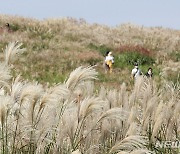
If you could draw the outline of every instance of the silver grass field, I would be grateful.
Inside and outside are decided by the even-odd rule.
[[[120,90],[112,89],[107,89],[102,86],[99,90],[94,88],[94,82],[96,82],[98,73],[95,66],[84,67],[82,66],[75,69],[63,83],[56,84],[52,86],[46,85],[42,85],[36,82],[30,82],[22,79],[20,75],[12,79],[11,70],[14,69],[13,63],[25,49],[21,48],[22,44],[17,42],[13,42],[8,44],[4,52],[4,60],[0,64],[0,152],[4,154],[26,153],[47,154],[125,154],[168,153],[180,153],[180,144],[175,147],[163,145],[159,146],[166,141],[180,141],[180,102],[179,85],[174,85],[165,81],[159,88],[154,81],[143,77],[136,81],[132,90],[128,91],[125,84],[120,85]]]

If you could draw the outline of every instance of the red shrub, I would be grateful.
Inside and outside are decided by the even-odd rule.
[[[120,53],[129,52],[136,52],[142,54],[142,55],[151,56],[153,55],[153,52],[150,50],[143,47],[139,45],[122,45],[124,46],[120,46],[120,47],[116,49],[116,52]]]

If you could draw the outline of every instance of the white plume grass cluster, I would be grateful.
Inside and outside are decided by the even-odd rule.
[[[0,63],[0,85],[6,87],[10,88],[9,87],[8,82],[11,78],[10,71],[9,67],[4,64],[6,63]]]
[[[140,153],[144,153],[157,152],[157,148],[153,148],[159,140],[167,140],[175,141],[179,139],[180,129],[180,105],[179,90],[168,83],[166,83],[157,89],[155,83],[143,78],[137,81],[132,91],[128,91],[124,82],[121,86],[120,90],[108,90],[102,87],[98,90],[93,89],[95,88],[93,80],[97,79],[97,73],[94,67],[80,67],[73,71],[64,83],[55,85],[51,87],[46,87],[36,82],[23,81],[18,75],[12,82],[8,64],[12,61],[10,51],[16,53],[20,46],[15,43],[9,46],[6,50],[6,65],[0,65],[0,79],[1,83],[0,108],[0,130],[1,134],[0,147],[1,152],[6,153],[9,151],[13,153],[28,151],[30,153],[74,153],[97,153],[101,154],[108,153]],[[168,152],[164,149],[164,153]]]
[[[113,153],[121,150],[124,151],[122,150],[128,151],[132,151],[138,149],[142,149],[146,146],[147,142],[145,137],[136,135],[135,136],[133,135],[128,137],[127,137],[123,139],[123,140],[116,144],[111,148],[110,153]]]
[[[4,49],[4,53],[5,57],[4,55],[6,65],[8,65],[10,63],[14,62],[17,58],[18,55],[23,53],[25,50],[25,48],[21,48],[22,44],[23,43],[14,42],[12,42],[7,45],[5,51]]]
[[[92,80],[97,79],[97,74],[98,74],[93,67],[89,67],[83,68],[84,67],[80,67],[78,68],[71,73],[69,77],[65,83],[66,84],[68,89],[72,90],[76,87],[83,81]]]

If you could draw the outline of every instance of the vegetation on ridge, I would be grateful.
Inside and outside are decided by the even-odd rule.
[[[128,24],[123,24],[113,28],[96,24],[89,24],[82,20],[78,20],[70,18],[56,19],[49,19],[41,21],[33,19],[29,19],[13,16],[0,15],[0,49],[4,49],[8,42],[16,41],[20,41],[27,50],[19,61],[15,63],[16,71],[13,72],[15,76],[20,73],[25,79],[36,80],[42,83],[48,82],[51,84],[61,82],[63,82],[67,75],[78,66],[85,65],[97,65],[97,69],[99,73],[100,83],[117,86],[124,81],[127,85],[131,85],[130,80],[128,77],[132,68],[132,62],[138,60],[140,64],[140,68],[145,72],[149,66],[153,67],[155,76],[155,80],[160,81],[160,75],[175,83],[179,80],[178,75],[180,65],[179,64],[180,40],[180,31],[155,27],[150,28]],[[105,75],[102,66],[104,58],[104,55],[107,50],[112,50],[115,57],[115,63],[114,74],[110,77]],[[9,23],[9,28],[5,27],[5,23]]]

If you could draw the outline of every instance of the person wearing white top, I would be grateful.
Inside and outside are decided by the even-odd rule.
[[[138,64],[135,64],[135,67],[133,69],[132,68],[131,75],[133,79],[137,79],[137,76],[138,78],[141,74],[141,71],[138,66]]]
[[[110,53],[106,56],[105,61],[105,62],[110,61],[113,63],[114,63],[114,57],[112,56],[112,52],[108,52]]]
[[[108,52],[106,57],[105,58],[105,64],[106,74],[108,69],[111,74],[112,72],[112,66],[114,63],[114,57],[112,56],[112,52]]]

